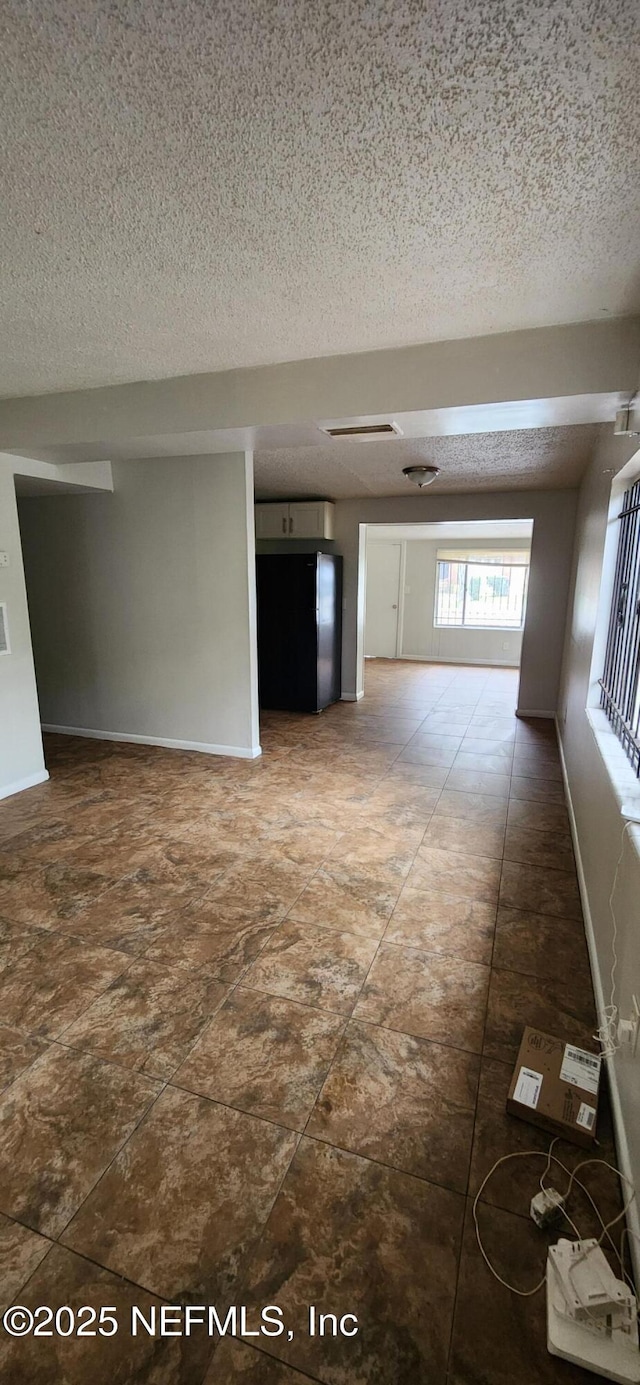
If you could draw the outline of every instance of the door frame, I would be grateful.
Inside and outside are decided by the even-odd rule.
[[[357,554],[355,596],[355,644],[350,646],[355,656],[355,690],[343,693],[343,700],[361,700],[364,696],[364,676],[365,662],[364,645],[366,608],[368,530],[379,525],[398,527],[402,525],[463,523],[470,524],[498,521],[507,523],[511,520],[526,520],[531,526],[530,576],[538,577],[542,562],[538,557],[540,528],[539,517],[526,511],[509,515],[492,514],[488,506],[489,514],[458,515],[445,513],[437,518],[378,518],[366,520],[357,518],[353,527],[354,537],[353,552]],[[520,677],[516,702],[520,715],[551,717],[555,714],[552,709],[521,707],[520,703],[523,665],[528,666],[528,638],[532,628],[530,603],[527,599],[519,668]],[[394,540],[389,541],[400,543],[404,551],[400,591],[397,652],[395,658],[403,658],[407,542],[411,540]],[[349,590],[349,565],[345,563],[346,590]],[[343,644],[343,668],[347,650],[346,640]],[[424,662],[442,662],[434,657]],[[474,501],[482,497],[471,496]],[[348,610],[346,598],[344,609]]]

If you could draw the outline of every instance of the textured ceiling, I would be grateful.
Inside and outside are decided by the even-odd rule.
[[[0,0],[2,180],[0,331],[4,343],[0,395],[23,394],[393,346],[629,312],[640,306],[636,272],[640,155],[637,61],[640,9],[635,0],[315,0],[35,0]]]
[[[320,497],[335,499],[370,496],[395,496],[414,492],[414,486],[402,476],[402,468],[413,463],[435,462],[443,472],[430,487],[430,492],[461,491],[570,488],[578,485],[599,437],[609,425],[580,425],[565,427],[394,441],[338,441],[320,446],[255,453],[255,486],[257,499]]]

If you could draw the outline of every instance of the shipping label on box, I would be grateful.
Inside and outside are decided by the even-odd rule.
[[[595,1139],[601,1071],[601,1059],[599,1055],[528,1027],[524,1031],[507,1101],[508,1112],[534,1124],[554,1135],[558,1135],[584,1146],[589,1147]]]

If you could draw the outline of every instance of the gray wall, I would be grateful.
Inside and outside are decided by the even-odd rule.
[[[182,459],[134,461],[114,464],[114,494],[22,499],[20,518],[38,688],[43,724],[198,746],[204,749],[250,753],[258,748],[252,463],[248,453]]]
[[[554,714],[557,704],[570,577],[577,494],[572,491],[537,492],[515,491],[494,493],[423,495],[398,498],[342,501],[336,504],[336,549],[343,554],[345,609],[343,619],[343,696],[352,698],[363,689],[363,647],[365,592],[365,543],[359,527],[365,524],[390,524],[488,519],[532,519],[534,523],[526,625],[522,644],[521,673],[518,706],[521,711]]]
[[[617,545],[617,523],[608,524],[611,490],[611,469],[618,473],[637,449],[637,440],[616,438],[611,434],[600,448],[581,487],[577,520],[573,578],[561,691],[559,725],[575,827],[583,897],[597,998],[601,1007],[611,1001],[612,923],[609,901],[620,859],[614,904],[618,933],[618,1000],[621,1016],[631,1017],[633,994],[640,998],[640,828],[630,829],[622,843],[624,822],[612,782],[585,709],[598,703],[597,680],[602,671],[602,642],[608,623],[611,584],[603,574],[603,559],[607,545],[607,568]],[[640,1103],[638,1099],[638,1062],[627,1049],[617,1053],[610,1070],[617,1119],[618,1152],[637,1184],[640,1177]],[[634,1208],[634,1226],[639,1232],[638,1209]],[[631,767],[627,766],[629,784],[633,783]],[[640,1256],[636,1254],[636,1266],[640,1271]]]

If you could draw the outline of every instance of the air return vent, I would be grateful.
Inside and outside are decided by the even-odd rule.
[[[9,636],[7,618],[7,610],[6,603],[0,603],[0,655],[10,653]]]
[[[374,424],[360,424],[329,426],[322,427],[322,431],[332,437],[339,438],[353,437],[366,440],[367,439],[383,438],[393,436],[401,436],[401,429],[393,421]]]

